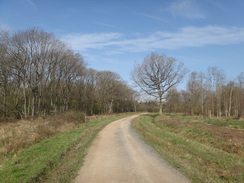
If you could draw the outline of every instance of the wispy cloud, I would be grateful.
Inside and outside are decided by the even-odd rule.
[[[185,17],[191,19],[202,19],[206,18],[206,13],[202,10],[199,7],[194,0],[176,0],[170,4],[168,8],[168,9],[173,16],[178,16]]]
[[[115,26],[111,24],[100,22],[95,22],[96,25],[105,27],[114,28],[115,28]]]
[[[132,52],[136,52],[149,51],[161,49],[177,49],[185,47],[198,47],[210,45],[224,45],[242,43],[244,42],[244,27],[229,27],[229,28],[213,26],[208,26],[204,27],[186,27],[182,28],[175,32],[165,32],[161,31],[155,32],[147,36],[142,36],[138,38],[126,38],[125,34],[119,33],[105,33],[83,34],[72,34],[64,36],[62,40],[66,42],[74,48],[75,50],[83,52],[84,51],[88,51],[91,49],[104,49],[104,53],[109,51],[111,53]]]
[[[80,34],[74,33],[76,34],[69,34],[62,37],[61,39],[67,43],[72,46],[73,49],[77,50],[84,51],[88,49],[100,49],[109,46],[116,45],[118,40],[121,40],[123,36],[123,34],[119,33],[100,33],[86,34],[78,33]],[[115,42],[116,40],[116,44]]]
[[[32,9],[37,10],[36,4],[32,1],[34,0],[25,0],[25,2],[29,4],[32,8]]]
[[[222,1],[217,2],[219,1],[214,1],[211,0],[207,2],[209,3],[214,7],[223,11],[228,12],[228,8],[227,10],[226,8],[223,4]]]
[[[148,18],[162,22],[167,23],[167,21],[159,17],[147,14],[143,13],[135,13],[135,14]]]
[[[152,43],[152,44],[155,48],[174,49],[185,47],[198,47],[210,45],[224,45],[233,44],[237,43],[244,42],[244,28],[240,28],[234,27],[228,28],[213,26],[208,26],[204,27],[185,27],[174,33],[170,32],[160,32],[154,33],[154,37],[159,41]]]

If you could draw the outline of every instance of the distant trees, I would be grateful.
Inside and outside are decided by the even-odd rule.
[[[32,28],[27,30],[17,32],[12,35],[6,32],[0,32],[0,116],[14,116],[18,118],[24,118],[45,115],[52,113],[63,112],[69,110],[78,110],[86,112],[88,114],[106,113],[132,111],[134,103],[133,98],[135,91],[128,87],[126,83],[122,80],[118,74],[109,71],[99,72],[92,69],[88,69],[84,60],[80,54],[74,52],[61,41],[55,38],[53,34],[44,31],[38,28]]]
[[[147,56],[141,64],[139,64],[135,65],[131,75],[133,80],[138,87],[142,88],[140,89],[149,95],[150,95],[157,98],[159,103],[159,113],[162,114],[163,98],[166,93],[173,87],[180,83],[186,73],[186,69],[184,67],[183,63],[178,62],[175,58],[169,57],[165,55],[160,55],[154,52],[151,53],[151,54]]]
[[[187,90],[183,91],[177,91],[176,89],[172,89],[167,95],[165,101],[165,111],[170,112],[181,112],[188,113],[194,115],[202,115],[210,117],[214,116],[219,117],[225,117],[227,118],[231,116],[236,118],[240,117],[244,117],[244,109],[243,111],[244,103],[244,89],[243,80],[244,76],[243,72],[237,77],[235,81],[226,81],[226,77],[223,71],[215,67],[209,67],[205,73],[201,72],[191,72],[187,85]]]

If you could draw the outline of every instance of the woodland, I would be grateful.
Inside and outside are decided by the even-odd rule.
[[[118,74],[110,71],[97,71],[88,67],[82,56],[71,49],[63,42],[59,40],[52,34],[44,31],[38,28],[33,28],[23,31],[19,31],[11,35],[7,32],[0,32],[0,115],[4,117],[25,118],[39,116],[43,116],[54,113],[60,113],[71,110],[81,111],[88,115],[106,113],[134,111],[135,93]]]
[[[76,53],[65,43],[56,38],[53,34],[34,27],[23,31],[17,31],[11,34],[4,31],[0,32],[0,115],[2,119],[13,118],[21,119],[26,118],[33,118],[72,110],[77,111],[82,111],[85,115],[104,114],[127,112],[147,111],[152,112],[158,111],[159,106],[162,106],[163,112],[173,112],[212,117],[232,117],[237,118],[244,117],[244,72],[241,73],[232,81],[227,80],[224,71],[216,67],[210,67],[204,72],[190,72],[188,78],[186,90],[177,90],[176,85],[178,81],[160,96],[160,101],[152,99],[143,98],[139,93],[130,86],[116,73],[109,71],[98,71],[87,66],[87,64],[80,53]],[[179,66],[178,69],[172,68],[175,73],[182,78],[187,74],[180,71]],[[151,59],[146,57],[145,60]]]

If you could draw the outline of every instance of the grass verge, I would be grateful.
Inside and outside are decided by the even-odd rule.
[[[230,119],[220,118],[210,118],[199,116],[189,116],[179,113],[180,114],[171,113],[165,114],[169,116],[170,116],[175,119],[182,121],[187,122],[194,120],[195,121],[199,121],[203,122],[207,124],[211,124],[213,125],[225,127],[232,128],[240,129],[244,129],[244,123],[243,119],[238,120],[229,118]]]
[[[168,116],[159,116],[155,114],[148,114],[135,119],[132,123],[132,126],[143,136],[144,140],[148,143],[166,160],[172,165],[178,169],[193,181],[197,183],[208,182],[222,183],[225,182],[234,182],[238,183],[244,181],[244,172],[243,143],[242,141],[236,153],[222,147],[221,143],[228,140],[222,133],[226,133],[226,128],[215,126],[217,128],[223,130],[216,133],[212,129],[215,125],[199,121],[197,122],[191,122],[196,119],[181,120],[173,119]],[[229,143],[231,149],[231,144],[235,146],[231,140]],[[236,129],[227,129],[231,131]]]
[[[70,182],[76,175],[76,173],[79,169],[83,162],[87,149],[98,132],[105,126],[109,123],[115,120],[132,115],[130,114],[125,114],[121,115],[112,115],[108,117],[99,120],[95,120],[88,123],[82,124],[76,129],[63,133],[59,134],[47,139],[43,140],[18,154],[17,156],[6,162],[0,171],[0,178],[1,182],[7,183],[11,183],[44,182],[60,182],[58,183],[66,182]]]

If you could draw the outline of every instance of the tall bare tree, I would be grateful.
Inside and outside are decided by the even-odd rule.
[[[238,101],[239,105],[239,112],[241,117],[244,117],[244,72],[242,72],[238,75],[239,95]]]
[[[140,87],[142,91],[143,91],[149,95],[150,95],[157,98],[159,102],[159,113],[162,114],[163,99],[165,94],[174,86],[181,82],[183,78],[187,71],[186,70],[183,63],[182,62],[178,62],[176,58],[171,57],[167,57],[165,54],[161,55],[155,52],[152,52],[151,54],[147,56],[141,64],[137,64],[135,65],[133,70],[131,76],[136,85]]]
[[[10,105],[8,101],[9,97],[10,95],[11,97],[11,83],[13,79],[11,76],[12,76],[11,71],[11,69],[9,65],[10,59],[8,55],[9,44],[9,36],[8,32],[6,32],[2,31],[1,33],[0,31],[0,100],[2,101],[0,104],[0,113],[1,115],[1,112],[3,117],[8,116],[6,115],[10,113],[7,106]]]
[[[100,101],[102,102],[105,114],[106,113],[111,113],[113,112],[113,108],[114,102],[117,96],[117,92],[119,84],[121,81],[121,79],[119,75],[113,72],[107,71],[102,71],[97,74],[97,82],[98,94],[101,100]]]
[[[207,69],[206,78],[206,84],[209,94],[208,101],[209,105],[208,106],[208,110],[210,110],[212,114],[217,116],[221,117],[222,113],[221,108],[221,98],[222,88],[221,86],[225,84],[225,76],[224,71],[216,67],[210,67]]]
[[[207,99],[207,90],[205,89],[205,85],[204,83],[206,79],[205,74],[203,73],[192,72],[188,81],[187,85],[187,89],[189,93],[189,103],[191,110],[191,114],[195,114],[193,113],[200,114],[204,115],[204,105]]]

